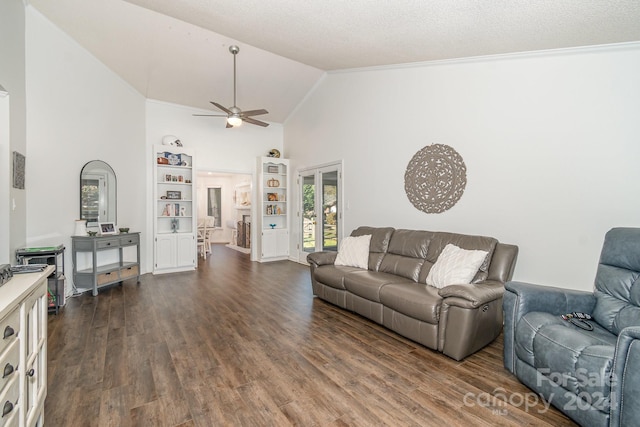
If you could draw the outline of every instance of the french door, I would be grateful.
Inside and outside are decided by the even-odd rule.
[[[300,208],[299,234],[300,238],[299,244],[299,262],[306,262],[307,253],[321,251],[337,251],[342,229],[342,163],[335,163],[328,165],[300,170],[298,175]]]

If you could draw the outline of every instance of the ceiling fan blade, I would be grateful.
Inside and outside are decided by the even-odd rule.
[[[269,126],[269,124],[258,120],[247,117],[244,117],[242,120],[248,123],[260,126],[265,127]]]
[[[209,102],[221,110],[228,114],[232,114],[232,111],[221,105],[215,102],[211,101]]]
[[[193,116],[199,116],[216,117],[227,117],[227,115],[219,115],[203,114],[193,114]]]
[[[268,111],[264,109],[259,109],[257,110],[253,110],[245,111],[241,112],[241,116],[245,117],[252,116],[267,114],[268,114]]]

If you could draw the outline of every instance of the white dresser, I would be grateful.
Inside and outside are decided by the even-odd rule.
[[[0,362],[0,427],[9,426],[43,426],[44,405],[47,389],[47,310],[48,305],[47,278],[54,270],[54,266],[48,266],[43,272],[15,275],[11,280],[0,287]]]

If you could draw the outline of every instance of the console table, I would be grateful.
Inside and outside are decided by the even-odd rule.
[[[114,235],[90,236],[72,236],[72,246],[73,278],[76,288],[89,286],[92,290],[93,296],[97,296],[99,288],[119,282],[136,276],[139,284],[140,272],[140,233],[133,232]],[[91,256],[91,261],[89,267],[79,264],[79,255]],[[130,253],[125,254],[125,248],[135,247],[135,258]]]

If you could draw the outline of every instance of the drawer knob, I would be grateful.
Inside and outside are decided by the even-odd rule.
[[[15,334],[15,330],[10,326],[6,326],[3,335],[3,339],[6,339],[10,337]]]
[[[14,406],[10,401],[6,401],[3,407],[2,416],[3,417],[8,414],[13,410]]]
[[[35,370],[32,368],[28,370],[26,374],[27,376],[32,377],[35,375]]]
[[[7,363],[4,368],[3,375],[3,379],[7,377],[13,373],[15,369],[14,368],[10,363]]]

